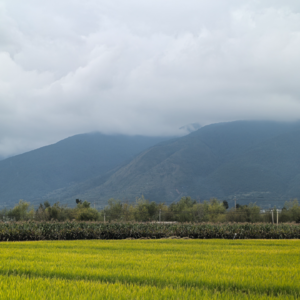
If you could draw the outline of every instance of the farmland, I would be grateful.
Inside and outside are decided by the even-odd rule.
[[[160,299],[295,299],[300,297],[300,257],[300,240],[185,240],[161,239],[159,240],[97,240],[63,241],[9,242],[0,243],[1,258],[0,263],[0,299],[7,299]]]

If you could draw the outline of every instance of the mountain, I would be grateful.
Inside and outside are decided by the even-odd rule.
[[[54,190],[59,190],[79,183],[85,180],[106,174],[112,170],[133,159],[137,154],[158,143],[167,139],[166,137],[156,137],[113,135],[106,135],[99,133],[93,133],[89,134],[83,134],[70,137],[52,145],[47,146],[19,155],[5,159],[0,161],[0,204],[9,206],[15,204],[21,199],[29,201],[32,203],[38,202]]]
[[[282,203],[290,198],[300,196],[300,123],[285,123],[254,121],[237,121],[239,122],[221,123],[206,126],[186,136],[166,141],[156,145],[144,151],[127,164],[104,176],[99,176],[61,190],[51,195],[58,195],[68,201],[77,197],[104,205],[110,197],[132,201],[143,194],[149,200],[160,202],[170,203],[188,195],[199,200],[207,199],[214,197],[231,201],[236,197],[239,204],[255,202],[263,206],[269,203]]]
[[[300,199],[300,122],[292,123],[285,123],[261,121],[236,121],[205,126],[183,137],[169,139],[165,138],[134,137],[122,136],[107,136],[100,134],[89,134],[74,136],[52,145],[0,161],[0,200],[15,204],[21,198],[35,204],[48,200],[52,203],[58,201],[72,206],[77,198],[97,203],[98,207],[106,205],[109,198],[132,201],[142,195],[152,201],[170,203],[188,195],[199,201],[216,197],[221,200],[227,200],[231,206],[235,198],[240,205],[255,202],[264,207],[270,204],[280,206],[287,200],[295,197]]]

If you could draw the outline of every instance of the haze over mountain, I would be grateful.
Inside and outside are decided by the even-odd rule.
[[[181,130],[183,130],[187,132],[188,133],[194,132],[195,131],[201,128],[202,127],[201,124],[197,123],[192,123],[187,125],[186,125],[179,128]]]
[[[115,168],[133,159],[135,155],[159,142],[166,140],[166,137],[129,136],[119,135],[106,135],[98,133],[93,133],[89,134],[82,134],[70,137],[55,144],[44,147],[0,161],[0,204],[12,205],[23,199],[34,203],[51,191],[66,187],[70,185],[75,184],[93,177],[105,174]]]
[[[105,177],[97,177],[47,196],[51,198],[59,196],[67,201],[71,201],[77,197],[94,201],[103,205],[112,197],[132,201],[143,194],[147,199],[169,203],[178,200],[183,196],[190,196],[197,199],[208,199],[212,197],[222,199],[233,200],[236,196],[239,203],[257,202],[263,205],[270,203],[281,205],[285,201],[292,197],[300,197],[300,191],[299,183],[300,177],[300,123],[287,123],[248,121],[222,123],[206,126],[186,136],[166,141],[155,146],[143,152],[126,165]]]
[[[0,0],[0,155],[7,156],[23,153],[76,134],[96,131],[108,134],[159,136],[178,136],[184,134],[180,127],[188,123],[204,125],[239,120],[297,121],[300,115],[300,55],[300,0],[277,1],[229,0],[178,0],[174,1],[148,0],[92,0],[84,1],[64,0],[38,1]]]

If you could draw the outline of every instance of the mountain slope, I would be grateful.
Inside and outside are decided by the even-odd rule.
[[[110,136],[97,133],[92,134],[84,134],[73,136],[52,145],[44,147],[0,161],[0,199],[1,203],[15,203],[22,199],[31,201],[38,200],[54,190],[60,189],[94,177],[101,176],[122,164],[132,159],[136,155],[142,151],[168,138],[160,137],[129,136],[115,135]]]
[[[300,197],[298,185],[300,182],[294,179],[300,176],[300,130],[294,130],[294,131],[279,135],[265,142],[245,153],[240,157],[229,162],[223,165],[210,175],[209,178],[220,186],[226,196],[234,194],[255,192],[268,193],[269,197]]]
[[[101,203],[105,203],[110,197],[133,200],[137,196],[143,195],[151,200],[169,203],[178,200],[181,196],[189,195],[195,198],[206,199],[213,197],[232,199],[238,195],[240,202],[258,201],[262,196],[268,199],[283,197],[285,201],[287,197],[300,195],[297,185],[297,179],[299,175],[300,131],[300,123],[253,122],[239,121],[241,122],[222,123],[206,126],[186,136],[161,143],[143,152],[126,165],[117,170],[105,178],[81,183],[81,188],[75,192],[75,186],[62,190],[60,195],[66,199],[77,197]]]

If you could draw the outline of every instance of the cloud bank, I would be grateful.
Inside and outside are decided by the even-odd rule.
[[[0,0],[0,156],[12,155],[54,142],[74,134],[95,131],[110,133],[157,135],[183,134],[178,128],[191,123],[199,123],[203,125],[216,122],[249,119],[263,119],[287,121],[298,120],[300,115],[300,2],[291,0],[279,1],[167,0],[163,1],[153,0],[93,0],[37,1]]]

